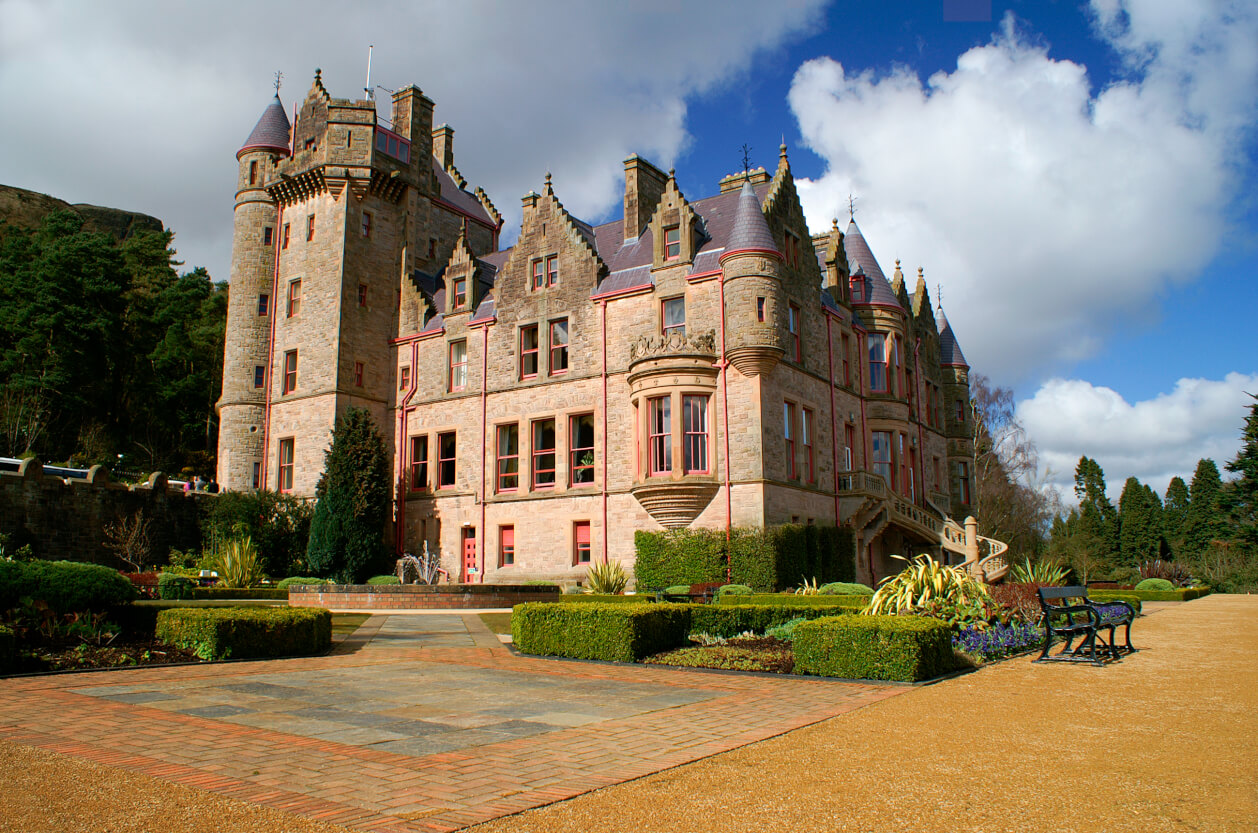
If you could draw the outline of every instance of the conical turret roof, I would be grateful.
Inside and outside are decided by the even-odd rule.
[[[943,310],[940,308],[936,314],[936,323],[939,334],[940,352],[940,365],[945,366],[960,366],[969,367]]]
[[[843,239],[844,250],[853,276],[864,275],[866,286],[862,301],[857,301],[853,303],[898,307],[903,307],[880,267],[857,225],[851,220]]]
[[[725,248],[727,253],[742,250],[755,250],[778,251],[777,247],[764,216],[759,200],[749,180],[743,183],[740,193],[733,226]]]
[[[277,93],[261,116],[247,139],[238,152],[237,156],[248,150],[270,150],[287,157],[289,151],[290,123],[280,98]]]

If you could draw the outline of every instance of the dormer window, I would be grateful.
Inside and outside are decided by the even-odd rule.
[[[664,238],[665,260],[677,260],[680,256],[680,226],[672,226],[664,229]]]
[[[860,303],[864,301],[864,285],[862,280],[858,277],[852,277],[850,280],[851,300],[855,303]]]
[[[452,309],[456,310],[461,309],[467,305],[467,291],[465,278],[455,278],[452,283],[453,304]]]

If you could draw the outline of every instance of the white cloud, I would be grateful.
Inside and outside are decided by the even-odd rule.
[[[929,284],[943,283],[945,306],[971,362],[989,376],[1008,382],[1096,353],[1116,322],[1147,314],[1168,282],[1193,280],[1221,246],[1237,184],[1244,131],[1254,127],[1258,85],[1258,6],[1228,1],[1185,3],[1180,0],[1096,0],[1097,31],[1126,62],[1130,77],[1092,94],[1086,67],[1050,57],[1049,50],[1023,39],[1009,15],[991,43],[960,55],[955,71],[937,73],[924,82],[903,66],[884,74],[849,74],[835,61],[825,57],[803,64],[793,80],[790,101],[807,144],[827,161],[822,177],[799,183],[802,198],[813,228],[829,227],[829,218],[844,216],[847,194],[860,196],[858,223],[885,268],[894,257],[925,267]]]
[[[1135,476],[1164,495],[1169,479],[1179,475],[1188,483],[1199,459],[1213,458],[1220,468],[1236,456],[1241,444],[1240,433],[1252,399],[1245,392],[1258,393],[1258,374],[1229,373],[1223,380],[1180,378],[1173,390],[1148,400],[1130,403],[1114,390],[1077,379],[1053,379],[1043,384],[1033,396],[1018,403],[1017,414],[1038,450],[1042,469],[1049,470],[1049,483],[1056,486],[1064,499],[1073,504],[1073,476],[1079,457],[1085,455],[1097,460],[1104,469],[1111,498],[1117,500],[1126,477]]]
[[[226,279],[230,246],[235,152],[270,99],[270,78],[276,69],[285,71],[284,100],[290,105],[304,95],[317,66],[334,97],[361,97],[368,43],[374,43],[373,82],[394,88],[415,82],[437,103],[436,118],[456,128],[456,164],[473,185],[485,186],[513,229],[519,222],[521,194],[539,187],[547,170],[554,172],[556,192],[572,212],[589,219],[619,204],[623,157],[636,151],[667,167],[686,146],[686,98],[739,76],[759,51],[775,48],[813,24],[823,0],[797,0],[769,7],[751,0],[723,3],[718,15],[705,5],[658,0],[628,4],[560,2],[378,2],[349,5],[311,0],[190,4],[146,2],[80,3],[63,0],[1,0],[0,5],[0,96],[8,119],[0,137],[0,181],[77,202],[92,202],[155,214],[177,231],[181,257]]]

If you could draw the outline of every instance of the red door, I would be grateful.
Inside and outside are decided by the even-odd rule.
[[[463,531],[463,565],[461,583],[471,583],[478,572],[477,563],[476,530],[471,527],[465,527]]]

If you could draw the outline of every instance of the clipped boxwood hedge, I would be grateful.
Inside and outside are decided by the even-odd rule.
[[[588,603],[627,604],[635,604],[654,603],[654,595],[625,595],[591,594],[580,593],[582,594],[561,594],[556,596],[555,601],[559,603]]]
[[[285,590],[292,585],[328,585],[333,584],[332,580],[318,577],[311,577],[291,576],[281,580],[275,584],[275,587]]]
[[[3,673],[13,666],[16,653],[16,637],[14,631],[10,628],[0,624],[0,673]]]
[[[798,618],[812,619],[836,615],[835,607],[772,606],[763,604],[745,605],[731,603],[718,605],[690,605],[690,631],[714,636],[731,637],[747,631],[762,633],[768,629]]]
[[[874,679],[913,682],[932,678],[952,670],[954,661],[951,643],[951,629],[946,623],[932,618],[913,616],[862,616],[850,615],[823,618],[801,624],[795,629],[793,645],[796,672],[823,676],[856,679]]]
[[[288,590],[275,587],[231,588],[214,586],[216,587],[194,588],[190,598],[198,600],[288,600]]]
[[[0,562],[0,611],[16,606],[19,600],[25,597],[46,602],[55,612],[64,613],[90,610],[99,611],[111,606],[125,603],[137,598],[137,592],[129,580],[115,570],[100,565],[66,561],[37,561],[27,562]]]
[[[193,592],[196,586],[196,581],[186,576],[168,572],[162,572],[158,578],[158,594],[161,599],[169,600],[193,599]]]
[[[156,618],[156,636],[158,640],[192,651],[206,660],[291,656],[321,653],[331,648],[331,611],[319,608],[285,608],[176,608],[161,610]]]
[[[514,645],[519,651],[530,654],[613,661],[634,662],[644,657],[680,646],[686,642],[690,623],[690,605],[660,603],[624,604],[582,604],[533,602],[514,606],[511,625]]]
[[[722,597],[717,599],[717,605],[763,605],[799,608],[840,608],[856,610],[862,609],[869,604],[869,597],[865,596],[770,594],[758,594],[747,596]]]
[[[1188,601],[1206,596],[1211,593],[1210,588],[1179,588],[1168,591],[1114,590],[1089,590],[1088,594],[1090,599],[1119,596],[1129,599],[1138,599],[1144,601]]]

